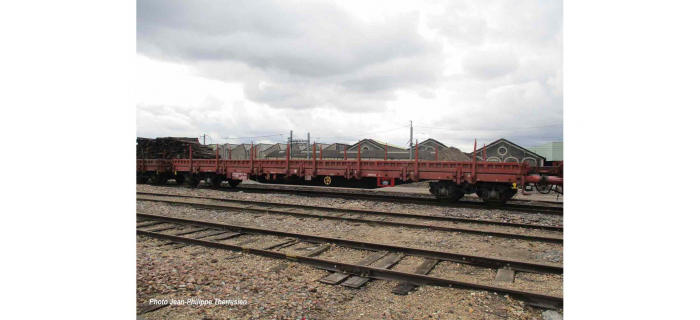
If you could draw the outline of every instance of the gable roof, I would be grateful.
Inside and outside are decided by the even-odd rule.
[[[261,152],[274,145],[272,144],[268,144],[260,143],[253,146],[254,147],[255,147],[257,152]],[[242,147],[245,151],[249,151],[251,148],[251,144],[241,144],[232,149],[236,149]]]
[[[407,150],[407,148],[405,148],[391,144],[386,143],[378,140],[372,139],[363,139],[354,144],[349,146],[348,149],[349,149],[353,148],[357,146],[361,143],[369,143],[374,145],[379,148],[383,148],[385,145],[389,147],[405,150]]]
[[[238,146],[240,144],[235,144],[226,143],[222,144],[208,144],[207,146],[214,150],[218,147],[220,149],[228,148],[231,147],[232,149]]]
[[[344,143],[343,143],[335,143],[331,144],[328,144],[323,148],[324,150],[329,148],[335,145],[343,146],[347,146],[348,148],[352,145]]]
[[[481,153],[484,148],[488,148],[498,143],[504,142],[516,148],[521,150],[526,153],[531,154],[537,157],[538,158],[544,159],[546,158],[533,152],[514,143],[504,138],[501,138],[488,144],[487,145],[476,150],[477,156],[478,157],[479,157],[479,153]],[[468,154],[473,156],[474,152],[470,152],[472,153],[468,153]]]
[[[275,144],[270,144],[260,143],[253,146],[256,148],[256,152],[261,152],[274,145]]]
[[[288,144],[286,143],[275,143],[277,144],[273,144],[263,150],[264,151],[268,151],[268,150],[272,151],[270,149],[278,146],[280,150],[286,150],[288,146]],[[292,145],[292,149],[299,149],[299,145]]]
[[[430,142],[432,142],[436,144],[441,147],[445,148],[449,148],[446,145],[432,138],[430,138],[428,139],[423,141],[419,143],[418,142],[418,146],[421,146]]]

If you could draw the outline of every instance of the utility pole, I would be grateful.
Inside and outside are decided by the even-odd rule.
[[[410,137],[409,144],[410,142],[409,155],[409,160],[412,160],[413,158],[413,132],[412,121],[408,121],[410,122]]]
[[[290,130],[289,144],[288,146],[289,150],[288,150],[291,160],[293,157],[292,151],[293,149],[293,142],[294,144],[293,137],[293,130]]]
[[[310,159],[310,133],[307,133],[307,144],[306,148],[307,152],[307,160]]]

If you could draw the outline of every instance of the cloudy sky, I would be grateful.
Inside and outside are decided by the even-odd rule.
[[[209,1],[137,0],[137,135],[143,137],[208,135],[207,143],[284,142],[291,129],[299,139],[310,132],[313,140],[323,142],[355,142],[362,138],[373,138],[402,146],[407,145],[409,137],[408,121],[413,120],[415,139],[433,138],[470,152],[475,138],[482,144],[503,137],[527,147],[553,141],[563,141],[562,20],[562,1],[306,1]]]

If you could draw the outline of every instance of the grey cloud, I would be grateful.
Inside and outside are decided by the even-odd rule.
[[[459,101],[470,101],[471,104],[456,105],[436,122],[425,126],[458,129],[464,130],[431,130],[425,129],[429,134],[449,136],[455,141],[461,141],[467,145],[475,139],[487,143],[499,138],[506,138],[527,147],[541,144],[550,141],[563,141],[563,131],[561,126],[552,126],[563,123],[563,96],[552,94],[548,86],[537,81],[498,86],[481,95],[469,96],[465,95],[454,97]],[[507,130],[480,130],[483,129],[500,129],[501,127]]]
[[[464,59],[463,64],[465,71],[481,79],[489,79],[502,76],[507,75],[517,70],[519,63],[517,57],[512,51],[506,50],[481,50],[483,51],[478,51]]]
[[[191,1],[137,0],[137,50],[140,55],[190,66],[193,75],[234,83],[242,83],[246,99],[264,105],[254,110],[242,102],[232,105],[209,99],[193,109],[170,106],[139,106],[139,128],[164,135],[173,132],[228,132],[233,126],[237,132],[251,136],[291,129],[327,136],[343,136],[395,127],[395,123],[377,124],[376,118],[386,122],[397,121],[385,105],[397,99],[396,92],[400,90],[430,99],[447,97],[450,108],[431,108],[429,113],[435,121],[421,118],[425,111],[402,111],[401,115],[423,126],[455,128],[514,128],[544,126],[563,122],[562,65],[562,1],[453,1],[439,14],[423,13],[421,19],[414,13],[387,17],[384,21],[368,23],[355,17],[335,3],[316,3],[285,1]],[[472,138],[493,139],[504,137],[527,146],[560,139],[563,135],[561,126],[526,130],[494,131],[445,131],[425,129],[421,132],[458,145],[469,145]],[[464,74],[442,75],[447,56],[451,66],[461,61]],[[404,133],[390,132],[376,137],[396,143],[405,142]],[[418,33],[419,22],[435,35],[436,40],[427,40]],[[351,142],[354,138],[334,139]]]
[[[358,19],[334,4],[281,1],[198,1],[186,2],[151,0],[139,0],[137,7],[137,51],[147,56],[205,67],[197,71],[202,75],[230,81],[245,79],[250,99],[279,108],[310,108],[322,106],[334,107],[346,100],[346,94],[367,93],[366,104],[379,91],[389,91],[399,88],[434,85],[441,64],[434,63],[442,52],[438,44],[429,42],[417,33],[418,14],[410,14],[391,17],[380,23],[368,23]],[[254,88],[264,81],[269,83],[271,89],[258,91]],[[205,66],[227,69],[235,73],[223,74]],[[372,108],[382,108],[380,103]]]
[[[538,42],[543,43],[557,41],[556,34],[562,29],[563,13],[563,2],[559,0],[538,0],[516,1],[502,1],[495,1],[495,9],[498,13],[493,26],[493,38],[516,43],[529,43]]]
[[[428,27],[436,30],[451,41],[458,43],[466,43],[472,45],[477,45],[481,44],[486,36],[488,29],[486,18],[479,15],[480,11],[477,4],[471,3],[464,1],[451,1],[445,8],[444,14],[436,15],[429,17],[427,24]]]
[[[443,13],[431,16],[426,26],[436,30],[454,42],[473,45],[479,45],[487,41],[497,41],[515,43],[549,42],[555,40],[555,36],[562,26],[563,9],[561,0],[522,0],[518,1],[502,0],[474,1],[455,0],[448,3]]]
[[[547,127],[563,123],[562,64],[562,1],[504,1],[494,0],[490,1],[454,1],[447,5],[443,13],[429,17],[427,25],[446,41],[463,52],[462,63],[464,75],[452,76],[446,84],[452,95],[452,109],[430,126],[437,127],[475,129],[484,128],[513,128],[512,130],[428,131],[434,134],[452,133],[452,139],[466,143],[476,138],[487,142],[502,137],[527,146],[536,145],[544,142],[563,139],[562,126]],[[525,130],[514,130],[523,127],[539,127]]]
[[[286,128],[290,126],[285,117],[276,116],[271,110],[261,109],[252,112],[244,107],[244,103],[240,101],[226,104],[214,98],[209,97],[203,101],[195,108],[188,108],[165,105],[137,105],[138,136],[145,137],[180,136],[196,137],[205,133],[211,136],[213,142],[218,143],[230,142],[239,144],[240,140],[223,140],[227,137],[234,136],[238,133],[242,133],[246,136],[254,136],[270,134],[270,127],[275,127],[282,132],[279,128]],[[269,141],[282,142],[282,137],[270,137]]]

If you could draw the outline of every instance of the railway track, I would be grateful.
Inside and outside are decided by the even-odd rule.
[[[455,203],[443,203],[429,195],[415,194],[418,196],[411,196],[391,195],[390,193],[380,194],[378,192],[365,189],[351,189],[354,190],[365,190],[369,193],[357,193],[345,192],[341,189],[330,187],[322,187],[314,189],[308,188],[297,189],[291,190],[287,189],[271,188],[266,185],[246,186],[240,185],[235,188],[247,191],[256,192],[255,190],[266,190],[300,192],[305,195],[320,194],[344,196],[367,196],[373,199],[385,199],[393,201],[397,198],[401,201],[418,201],[421,203],[434,203],[446,206],[454,205],[452,206],[473,205],[488,208],[492,208],[480,200],[474,198],[466,197]],[[515,209],[529,209],[556,210],[563,211],[563,207],[557,206],[548,206],[514,203],[512,202],[536,202],[531,200],[527,200],[513,199],[504,206],[497,208],[506,210]],[[549,202],[543,201],[541,202],[561,205],[563,203]],[[298,187],[291,185],[283,185],[286,187]]]
[[[401,282],[392,292],[404,295],[417,286],[428,285],[468,289],[485,290],[513,296],[535,306],[556,309],[563,307],[563,297],[443,278],[427,275],[441,260],[472,265],[485,268],[509,269],[524,272],[555,274],[563,274],[563,267],[558,266],[484,257],[454,253],[333,238],[304,234],[202,221],[145,214],[137,214],[137,235],[145,236],[166,241],[161,246],[176,245],[195,245],[254,254],[272,258],[288,260],[308,265],[335,273],[321,279],[321,283],[336,284],[358,288],[371,279],[393,280]],[[355,264],[316,258],[333,245],[349,248],[370,251],[370,255]],[[250,240],[232,244],[221,242],[233,239],[238,239],[247,235],[262,235],[278,237],[277,242],[260,248],[252,248]],[[413,273],[401,272],[389,269],[406,256],[415,256],[424,258],[424,263]],[[314,244],[304,255],[289,254],[278,250],[298,244]]]
[[[409,214],[403,213],[339,208],[265,202],[259,201],[228,199],[209,197],[177,195],[139,192],[137,200],[160,202],[175,205],[185,205],[218,210],[239,210],[261,212],[272,214],[289,215],[301,217],[339,220],[377,225],[437,230],[523,240],[562,244],[564,239],[560,236],[538,236],[508,232],[490,231],[471,228],[447,226],[443,225],[412,223],[406,222],[381,220],[394,217],[416,219],[424,221],[443,221],[478,224],[519,228],[538,229],[563,232],[563,227],[532,224],[525,224],[475,219]],[[235,206],[197,203],[182,201],[166,200],[162,197],[171,198],[217,201],[239,205]],[[381,216],[379,219],[367,219],[367,215]],[[318,214],[317,211],[323,211],[325,214]],[[337,215],[326,214],[329,212]]]
[[[293,190],[270,188],[246,187],[239,186],[232,190],[236,190],[253,193],[266,193],[273,192],[289,194],[293,194],[310,197],[318,197],[339,198],[353,200],[361,200],[376,201],[428,205],[446,207],[463,208],[496,209],[521,212],[557,215],[563,215],[563,207],[558,207],[516,204],[509,203],[497,208],[493,208],[478,200],[462,200],[452,203],[444,203],[434,198],[409,196],[389,195],[372,194],[360,193],[361,194],[334,191],[314,190]]]
[[[462,200],[452,203],[443,203],[436,199],[427,197],[400,196],[396,195],[387,195],[360,193],[361,194],[335,191],[315,190],[294,190],[271,188],[245,187],[240,185],[231,190],[236,190],[253,193],[267,193],[272,192],[301,195],[301,196],[338,198],[356,200],[380,201],[385,202],[431,205],[445,207],[465,208],[495,209],[522,212],[548,214],[563,216],[563,207],[517,204],[508,203],[500,207],[494,208],[478,200]]]
[[[367,191],[366,195],[372,195],[383,191],[373,191],[373,189],[353,189],[321,186],[321,187],[298,185],[272,184],[261,184],[253,185],[247,184],[249,185],[239,185],[235,188],[257,189],[276,190],[285,190],[283,189],[275,188],[275,186],[294,188],[299,188],[303,191],[330,192],[335,192],[345,194],[356,194],[349,192],[343,192],[343,190],[349,191],[350,190],[354,191],[359,190]],[[540,203],[545,203],[555,205],[563,205],[563,202],[544,200],[535,200],[514,198],[509,201],[509,204],[513,204],[517,207],[525,207],[532,206],[535,208],[552,208],[552,206],[530,205],[526,203],[531,203],[535,202]],[[476,198],[469,199],[468,195],[467,197],[462,199],[460,202],[464,202],[475,203],[481,205],[486,205]],[[405,197],[422,199],[437,200],[426,194],[422,197],[420,193],[414,193],[420,197],[413,197],[407,196]],[[391,196],[389,192],[387,196]]]
[[[336,198],[352,200],[380,201],[385,202],[415,204],[459,208],[474,208],[490,210],[494,209],[520,212],[546,214],[551,215],[563,216],[563,207],[532,205],[518,204],[508,203],[500,207],[495,208],[477,200],[463,200],[453,203],[443,203],[434,198],[375,194],[342,192],[336,191],[315,190],[303,189],[289,189],[267,188],[244,186],[239,185],[235,188],[200,186],[198,188],[230,192],[265,193],[275,193],[290,194],[309,197],[315,197]],[[165,185],[169,187],[178,187],[187,188],[185,186]]]

